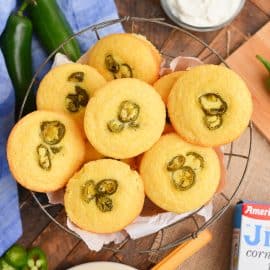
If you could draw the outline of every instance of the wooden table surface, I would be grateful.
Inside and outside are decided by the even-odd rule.
[[[145,249],[151,247],[157,235],[146,237],[137,242],[131,241],[127,242],[124,247],[126,253],[114,253],[110,251],[102,251],[98,253],[90,251],[84,243],[73,236],[58,228],[40,209],[27,191],[20,189],[21,214],[22,218],[24,233],[19,242],[27,247],[39,245],[47,252],[49,260],[49,269],[65,269],[71,266],[90,261],[111,261],[122,262],[136,267],[140,269],[150,269],[160,257],[134,253],[134,248]],[[270,14],[270,0],[248,0],[242,12],[228,27],[218,31],[207,33],[194,33],[217,50],[225,58],[236,49],[268,21]],[[183,264],[179,269],[193,270],[197,269],[218,270],[229,270],[229,264],[231,233],[232,209],[228,210],[217,222],[210,227],[214,238],[210,244]],[[270,176],[270,167],[267,162],[270,158],[270,146],[254,128],[253,137],[253,151],[247,176],[237,196],[235,202],[240,198],[264,201],[269,201],[269,190],[264,187],[269,186]],[[158,48],[172,52],[176,55],[180,54],[198,56],[206,62],[216,62],[213,56],[206,53],[201,46],[195,43],[161,27],[158,33],[148,24],[135,25],[135,30],[140,32],[151,38]],[[137,1],[133,0],[116,0],[120,16],[161,17],[166,17],[159,4],[158,0]],[[60,222],[65,222],[65,213],[57,207],[50,210],[51,214]],[[175,232],[169,233],[170,237],[178,237]],[[240,147],[246,148],[245,141],[240,143]],[[236,173],[239,169],[236,165],[234,169]],[[232,181],[231,175],[229,181]]]

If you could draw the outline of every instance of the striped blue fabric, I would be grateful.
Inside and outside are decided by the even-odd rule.
[[[18,201],[17,187],[15,182],[10,174],[6,158],[6,143],[8,135],[14,123],[14,105],[15,101],[13,88],[7,72],[2,53],[0,50],[0,257],[22,234],[22,229]],[[58,4],[69,21],[74,32],[77,32],[88,26],[106,20],[118,18],[117,10],[113,0],[57,0]],[[2,33],[9,15],[16,7],[16,0],[0,0],[0,34]],[[32,49],[33,65],[35,70],[46,59],[46,54],[41,47],[37,39],[34,36],[32,44]],[[85,52],[92,44],[96,42],[96,36],[88,31],[78,38],[82,52]],[[112,32],[123,32],[122,25],[118,24],[99,31],[99,33],[102,36]],[[47,70],[44,70],[39,78],[40,79]],[[47,69],[51,67],[48,65]],[[27,227],[23,229],[27,230]]]

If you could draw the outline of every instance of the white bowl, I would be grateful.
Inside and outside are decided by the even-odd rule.
[[[90,262],[88,263],[87,263],[72,267],[66,270],[138,270],[134,268],[123,264],[112,262]]]
[[[214,31],[222,28],[229,24],[241,11],[243,8],[246,1],[247,0],[242,0],[238,8],[234,14],[226,21],[220,24],[212,26],[208,26],[204,27],[191,25],[184,22],[173,14],[171,10],[168,5],[167,0],[160,0],[161,5],[164,11],[167,15],[173,22],[181,27],[182,27],[189,30],[201,32],[205,32]]]

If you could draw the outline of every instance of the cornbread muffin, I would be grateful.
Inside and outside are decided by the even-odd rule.
[[[96,68],[108,81],[110,80],[122,78],[137,78],[142,80],[151,84],[157,80],[159,76],[159,72],[161,61],[161,56],[157,50],[150,42],[138,35],[124,33],[120,34],[112,34],[105,37],[98,41],[90,50],[88,54],[88,64]]]
[[[105,85],[106,81],[98,72],[97,70],[86,65],[75,63],[61,65],[54,68],[49,71],[40,83],[37,94],[37,106],[38,110],[43,110],[58,111],[66,113],[76,121],[83,130],[83,120],[85,108],[89,100],[97,89]]]
[[[88,231],[98,233],[111,233],[119,231],[132,222],[141,212],[144,202],[144,189],[142,179],[136,171],[130,169],[128,165],[120,161],[109,159],[102,159],[97,161],[93,161],[85,164],[82,169],[73,176],[68,182],[64,198],[64,203],[67,214],[71,221],[81,228]]]
[[[185,74],[187,72],[185,71],[176,71],[161,77],[161,78],[154,83],[153,86],[160,95],[165,104],[167,104],[167,100],[170,92],[174,84],[177,80],[179,78]]]
[[[161,208],[165,210],[177,213],[182,213],[194,210],[202,206],[211,199],[218,187],[220,179],[220,168],[219,159],[216,153],[212,148],[207,148],[193,145],[184,141],[175,133],[163,135],[157,143],[148,151],[143,156],[140,166],[140,173],[144,182],[145,192],[149,199]]]
[[[84,160],[85,149],[85,145],[81,131],[73,120],[64,114],[46,111],[36,111],[29,114],[23,118],[15,125],[10,134],[7,145],[7,156],[10,169],[15,179],[23,186],[33,191],[42,192],[48,192],[57,190],[63,187],[67,181],[80,166]]]
[[[239,137],[247,126],[251,117],[252,111],[252,102],[251,95],[244,81],[233,71],[223,66],[209,65],[202,65],[193,68],[183,76],[177,80],[170,93],[168,100],[168,111],[171,122],[175,130],[186,140],[194,144],[205,146],[216,146],[228,143]]]
[[[165,106],[160,97],[153,87],[142,81],[132,78],[113,80],[108,83],[95,94],[88,104],[85,112],[84,127],[86,135],[90,142],[98,152],[102,153],[105,157],[112,157],[118,159],[122,159],[134,157],[147,150],[158,140],[163,131],[165,123]]]

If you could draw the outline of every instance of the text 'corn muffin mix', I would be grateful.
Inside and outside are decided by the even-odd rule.
[[[162,58],[159,52],[153,44],[140,34],[110,34],[102,38],[80,59],[80,63],[63,64],[50,70],[40,83],[37,94],[37,111],[22,118],[13,128],[8,140],[7,149],[7,156],[10,169],[14,177],[22,186],[37,192],[49,192],[65,188],[64,203],[67,214],[71,221],[83,230],[98,233],[110,233],[119,231],[129,224],[141,213],[157,213],[164,211],[183,213],[196,210],[211,200],[214,194],[222,190],[226,174],[221,151],[213,147],[231,142],[243,133],[250,120],[252,111],[252,99],[245,83],[234,71],[222,66],[208,65],[186,68],[160,77]],[[151,201],[150,205],[144,202],[145,193]]]

